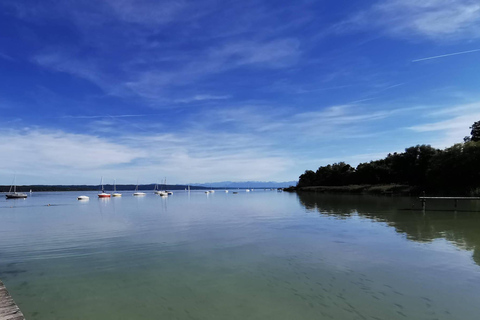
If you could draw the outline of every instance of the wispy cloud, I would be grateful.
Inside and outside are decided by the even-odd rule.
[[[201,95],[196,95],[192,97],[179,99],[174,100],[174,102],[179,103],[185,103],[196,102],[212,100],[225,100],[230,98],[232,96],[226,95],[217,95],[203,94]]]
[[[126,22],[144,25],[156,25],[168,23],[175,19],[179,13],[187,7],[187,2],[180,0],[169,0],[158,2],[159,1],[139,0],[102,0],[112,8],[115,15],[118,19]]]
[[[15,61],[15,59],[8,55],[1,52],[0,53],[0,58],[6,60],[11,61]]]
[[[49,2],[48,5],[32,3],[25,5],[14,0],[5,0],[3,4],[15,9],[18,16],[24,19],[30,19],[35,20],[47,17],[70,20],[81,28],[87,27],[98,26],[107,21],[111,23],[116,22],[154,27],[168,23],[177,18],[181,18],[180,13],[184,10],[189,8],[186,1],[178,0],[165,0],[160,2],[152,0],[106,0],[75,2],[76,1],[61,1]]]
[[[395,36],[403,37],[420,36],[440,41],[467,38],[476,38],[480,37],[480,4],[474,0],[430,0],[426,1],[406,0],[389,0],[378,2],[368,9],[360,12],[352,16],[348,19],[336,25],[334,29],[339,32],[356,32],[359,28],[364,29],[374,28],[383,30],[389,34]]]
[[[422,61],[435,59],[447,57],[453,56],[466,54],[470,53],[479,52],[480,50],[480,49],[474,49],[476,50],[471,50],[459,52],[452,53],[440,55],[429,57],[412,60],[412,62],[418,62]]]
[[[66,73],[89,81],[100,87],[108,94],[117,94],[121,95],[122,93],[116,79],[102,69],[97,61],[93,59],[80,59],[74,55],[56,50],[51,50],[53,51],[36,55],[32,57],[32,60],[40,66],[54,71]]]
[[[1,140],[0,146],[3,151],[1,158],[1,162],[4,170],[25,170],[25,168],[33,168],[30,170],[43,170],[55,172],[55,167],[61,169],[68,168],[76,170],[94,169],[101,168],[105,166],[123,164],[129,163],[135,159],[144,155],[140,150],[109,142],[108,140],[85,134],[73,134],[58,130],[26,129],[28,130],[10,130],[1,132],[4,139]],[[13,163],[10,159],[16,159]],[[91,156],[84,156],[89,153]]]
[[[469,127],[476,121],[480,119],[480,103],[475,103],[471,104],[445,107],[439,110],[437,109],[426,114],[427,122],[417,125],[409,127],[410,130],[421,133],[430,132],[437,132],[441,133],[433,144],[437,147],[447,147],[453,145],[451,144],[462,142],[463,137],[469,135],[470,131]]]
[[[104,114],[102,115],[70,115],[62,116],[59,118],[68,119],[89,119],[108,118],[127,118],[146,117],[160,115],[162,114],[133,114],[113,115]]]
[[[28,128],[24,130],[3,130],[0,148],[4,151],[0,157],[0,173],[8,175],[16,171],[30,178],[39,176],[54,183],[69,183],[68,179],[75,175],[75,183],[95,183],[102,174],[107,180],[120,177],[123,182],[134,181],[138,178],[145,183],[153,182],[152,174],[168,176],[171,181],[177,183],[186,183],[208,179],[223,180],[230,178],[236,180],[267,178],[275,175],[282,174],[289,178],[285,173],[292,166],[292,160],[271,148],[265,141],[256,137],[252,134],[242,134],[225,132],[221,135],[193,128],[182,133],[145,133],[139,130],[125,132],[121,130],[111,139],[103,138],[90,134],[74,134],[58,130],[48,130]]]
[[[204,77],[220,73],[241,67],[253,67],[263,69],[274,69],[288,67],[295,63],[300,55],[299,42],[294,39],[279,39],[270,41],[241,41],[218,46],[212,49],[210,48],[203,52],[197,55],[194,61],[181,66],[173,71],[166,72],[161,69],[157,69],[136,73],[136,79],[126,82],[125,86],[139,95],[146,98],[156,98],[165,96],[165,90],[170,87],[175,86],[183,86],[195,82]]]

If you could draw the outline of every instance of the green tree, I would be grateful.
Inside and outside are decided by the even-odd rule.
[[[297,187],[313,186],[315,185],[316,175],[312,170],[306,170],[304,174],[300,175],[298,185],[297,183]]]
[[[480,141],[480,121],[477,121],[470,127],[471,131],[471,141],[476,141],[474,142]]]
[[[465,136],[464,138],[464,142],[468,142],[472,141],[476,142],[480,141],[480,121],[476,121],[478,122],[474,122],[472,126],[470,127],[471,131],[471,136]]]

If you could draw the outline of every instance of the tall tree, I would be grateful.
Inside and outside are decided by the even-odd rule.
[[[480,121],[477,121],[470,127],[471,131],[471,141],[480,141]]]

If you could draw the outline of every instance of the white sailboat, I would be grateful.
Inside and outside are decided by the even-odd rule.
[[[138,181],[137,179],[137,184],[135,189],[135,193],[134,191],[133,196],[145,196],[146,194],[146,193],[138,191]]]
[[[114,197],[120,197],[123,195],[120,193],[116,192],[116,180],[114,180],[114,191],[112,195]]]
[[[174,193],[171,191],[166,190],[164,191],[168,194],[166,195],[171,195]],[[164,182],[164,186],[165,188],[163,189],[166,189],[166,176]]]
[[[23,199],[27,198],[27,194],[23,193],[16,192],[16,176],[14,176],[14,180],[12,185],[9,190],[9,192],[10,193],[6,194],[6,199]],[[13,187],[13,191],[12,193],[12,189]]]
[[[168,196],[168,193],[162,190],[159,190],[158,184],[157,183],[155,184],[154,193],[157,195],[164,197],[164,196]]]

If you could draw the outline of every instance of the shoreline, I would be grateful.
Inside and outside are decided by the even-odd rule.
[[[298,187],[294,187],[284,188],[283,190],[287,192],[303,192],[326,193],[360,194],[392,195],[399,195],[414,196],[422,194],[418,187],[403,185],[393,184],[395,185],[357,185],[335,186],[316,186]]]

